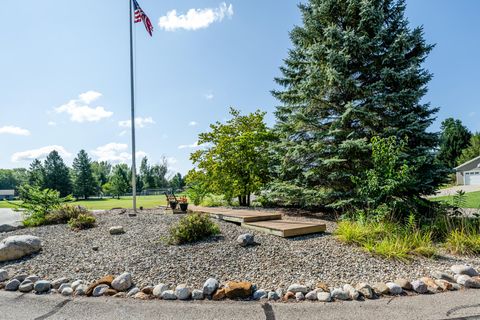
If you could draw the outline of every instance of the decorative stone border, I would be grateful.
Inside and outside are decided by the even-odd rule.
[[[205,281],[202,289],[192,289],[182,283],[172,289],[168,285],[161,283],[155,286],[148,286],[141,289],[135,286],[131,274],[126,272],[116,277],[110,275],[103,277],[88,285],[82,280],[76,280],[72,282],[67,278],[61,278],[53,281],[43,280],[34,275],[20,274],[10,278],[6,270],[0,270],[0,288],[8,291],[33,292],[37,294],[47,294],[58,293],[64,296],[85,296],[92,297],[109,296],[125,298],[130,297],[143,300],[157,299],[170,300],[222,300],[226,299],[239,300],[256,300],[267,299],[273,301],[301,301],[305,300],[325,302],[370,299],[374,299],[384,295],[396,296],[411,293],[423,294],[457,290],[464,288],[480,288],[480,275],[473,267],[465,265],[455,265],[450,268],[451,273],[438,271],[432,273],[431,277],[424,277],[411,282],[405,279],[397,279],[392,282],[370,284],[360,283],[355,286],[346,283],[343,287],[329,287],[326,283],[319,282],[315,287],[299,284],[292,284],[285,291],[282,287],[272,291],[261,289],[249,282],[230,281],[221,285],[215,278],[210,278]]]

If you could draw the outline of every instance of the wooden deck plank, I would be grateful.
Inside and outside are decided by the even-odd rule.
[[[214,208],[192,207],[191,211],[205,213],[217,219],[222,220],[240,223],[247,222],[252,222],[270,220],[277,220],[282,219],[281,213],[275,213],[259,211],[249,210],[236,209]]]
[[[242,223],[243,227],[283,237],[289,237],[309,234],[322,232],[326,231],[326,224],[322,223],[310,222],[293,221],[285,220],[274,220],[272,221],[262,221],[256,222]]]

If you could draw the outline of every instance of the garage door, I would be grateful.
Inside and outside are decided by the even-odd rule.
[[[465,172],[465,185],[480,185],[480,171],[471,171],[469,172]]]

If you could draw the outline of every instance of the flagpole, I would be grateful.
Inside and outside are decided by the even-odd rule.
[[[133,39],[133,29],[132,22],[133,24],[132,5],[132,0],[128,0],[130,13],[129,11],[130,20],[129,24],[130,32],[130,74],[131,96],[131,128],[132,150],[132,168],[131,166],[132,174],[132,188],[133,208],[133,212],[132,216],[135,216],[137,212],[136,201],[136,161],[135,130],[135,107],[134,76]]]

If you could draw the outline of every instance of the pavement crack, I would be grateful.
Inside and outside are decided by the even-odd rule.
[[[265,314],[266,318],[266,320],[275,320],[275,315],[272,307],[269,303],[265,303],[261,305],[261,306]]]
[[[453,308],[447,311],[446,316],[450,316],[453,313],[463,309],[472,308],[480,307],[480,304],[476,304],[472,305],[464,305],[456,307]]]
[[[70,299],[66,299],[54,306],[52,310],[49,312],[45,314],[34,319],[35,320],[43,320],[48,318],[55,314],[63,308],[68,302],[73,301]]]

